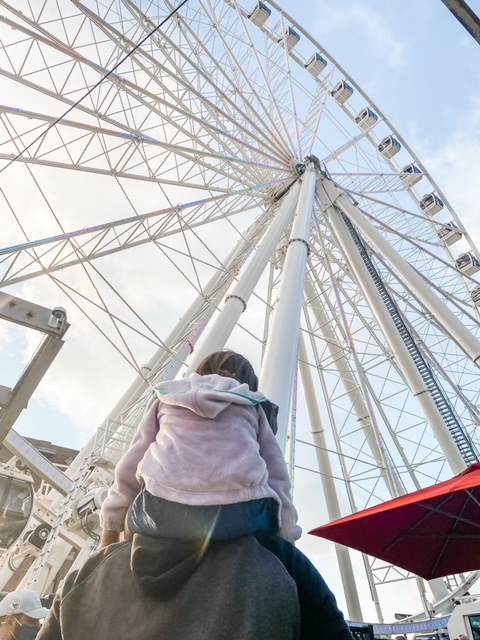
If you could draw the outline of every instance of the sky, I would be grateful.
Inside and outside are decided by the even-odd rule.
[[[475,240],[480,240],[480,223],[477,186],[480,180],[480,47],[452,16],[440,0],[405,0],[401,2],[378,0],[318,0],[314,2],[285,0],[282,6],[311,33],[378,105],[407,141],[440,185]],[[14,427],[23,435],[49,440],[63,446],[82,448],[131,380],[131,371],[116,352],[104,348],[106,339],[81,322],[76,311],[62,352]],[[39,339],[16,328],[2,324],[0,328],[0,384],[11,386],[19,376]],[[323,522],[320,514],[323,508],[317,480],[312,472],[297,470],[295,477],[295,495],[305,532]],[[337,596],[341,607],[345,606],[331,544],[305,535],[300,546],[316,564]],[[98,205],[111,216],[122,208],[122,195],[114,192],[107,204],[99,196],[92,178],[91,188],[82,193],[83,211],[81,222],[71,219],[72,228],[98,222]],[[180,316],[186,303],[176,281],[162,282],[162,293],[171,299],[170,316],[158,319],[154,332],[163,337],[175,313]],[[126,282],[140,279],[153,290],[159,273],[142,273],[139,266],[123,266],[121,258],[115,258],[104,268],[115,270],[117,276]],[[40,279],[22,285],[21,296],[41,299],[43,293],[51,300],[50,289]],[[140,314],[148,315],[154,310],[155,300],[141,295],[132,286],[129,299]],[[398,585],[385,587],[385,619],[390,620],[398,609]],[[360,577],[363,609],[366,620],[375,620],[375,613],[364,578]],[[52,180],[47,189],[52,201],[65,202],[67,187]],[[37,200],[32,207],[29,192],[18,193],[17,207],[25,206],[32,213],[36,206],[40,215],[46,204]],[[402,591],[402,612],[417,612],[419,605],[410,595],[411,585]],[[354,566],[359,575],[363,572],[363,562],[359,554],[352,554]],[[35,238],[54,232],[43,226],[39,215],[37,232]],[[1,247],[10,245],[8,229],[2,231]],[[80,358],[85,343],[94,357]],[[478,10],[480,5],[472,0],[472,7]],[[159,272],[169,267],[159,265]]]

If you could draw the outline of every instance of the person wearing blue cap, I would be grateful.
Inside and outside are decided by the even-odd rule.
[[[29,590],[16,590],[6,595],[0,603],[0,640],[34,640],[36,637],[41,627],[41,620],[45,618],[48,613],[48,609],[42,606],[39,595],[33,591]]]

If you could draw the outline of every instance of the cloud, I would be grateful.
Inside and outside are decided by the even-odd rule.
[[[3,322],[1,323],[0,324],[0,347],[6,346],[8,344],[9,340],[9,328],[7,323]]]
[[[480,94],[475,94],[461,112],[457,113],[455,119],[455,125],[448,135],[434,138],[427,149],[425,164],[437,181],[467,229],[478,242],[480,238],[480,225],[478,213],[479,202],[478,187],[480,180]]]
[[[400,70],[408,65],[408,42],[400,38],[398,32],[392,25],[388,18],[388,14],[382,14],[379,8],[373,8],[368,0],[358,0],[347,3],[339,3],[334,0],[326,0],[322,4],[315,30],[321,34],[327,32],[346,36],[341,46],[348,46],[349,41],[362,50],[362,60],[375,60],[379,58],[394,70]],[[324,17],[328,15],[328,21]]]

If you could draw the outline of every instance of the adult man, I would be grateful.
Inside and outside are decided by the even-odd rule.
[[[331,592],[309,560],[289,542],[269,533],[249,535],[223,542],[212,542],[150,537],[135,533],[133,540],[113,544],[94,553],[81,569],[67,577],[62,590],[56,597],[37,640],[182,640],[316,640],[320,639],[353,640],[349,630]]]
[[[0,640],[31,640],[35,639],[41,626],[40,620],[46,617],[49,610],[42,606],[39,596],[35,592],[28,590],[17,590],[6,595],[0,603]]]

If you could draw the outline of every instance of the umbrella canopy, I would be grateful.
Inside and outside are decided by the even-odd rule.
[[[405,569],[428,580],[438,577],[480,569],[480,463],[476,463],[461,474],[449,480],[404,496],[394,499],[312,530],[312,534],[352,548]]]

